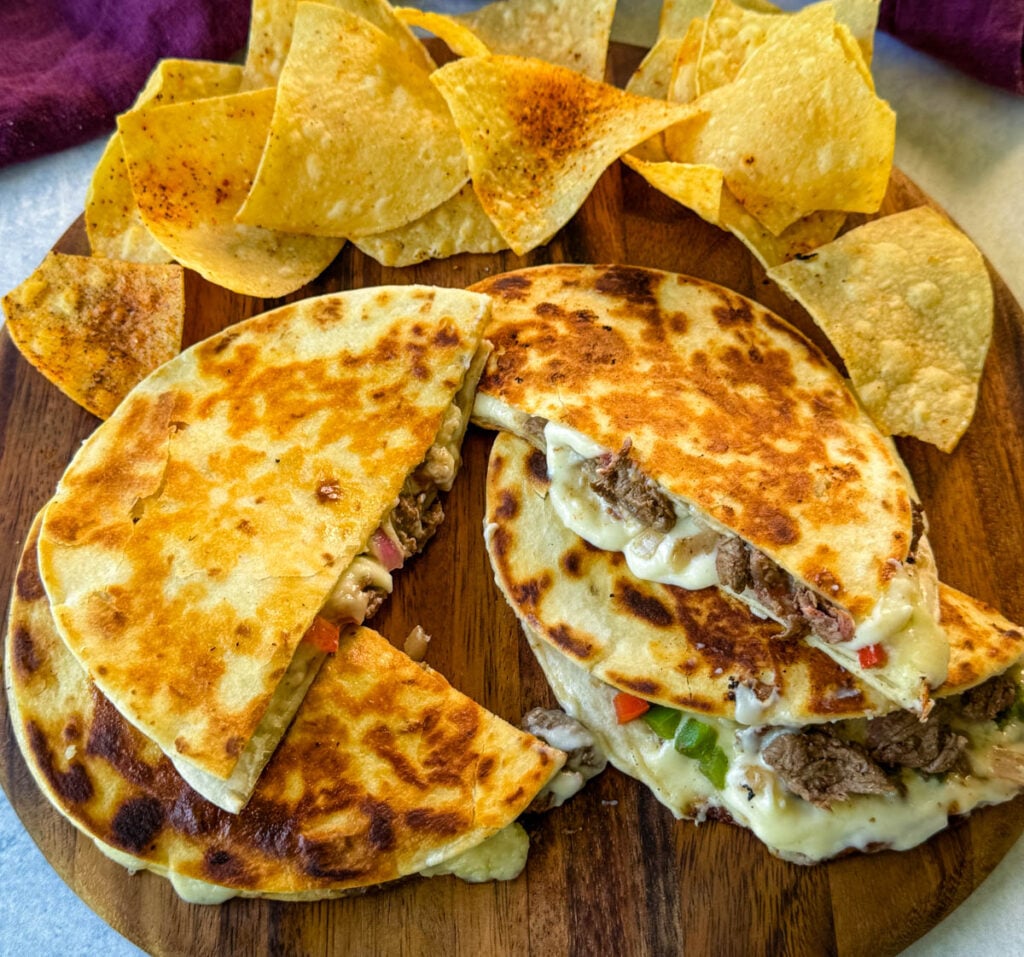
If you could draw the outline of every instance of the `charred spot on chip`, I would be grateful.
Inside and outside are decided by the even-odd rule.
[[[160,801],[153,797],[143,796],[126,800],[120,805],[111,822],[111,835],[113,842],[119,846],[135,853],[142,853],[164,827],[166,819],[164,809]]]

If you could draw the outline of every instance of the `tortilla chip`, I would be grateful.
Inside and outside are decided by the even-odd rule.
[[[123,147],[119,131],[114,131],[94,171],[85,201],[84,220],[92,255],[128,261],[158,263],[171,261],[173,257],[149,233],[137,209],[126,167]],[[175,59],[160,60],[132,107],[138,108],[147,104],[170,103],[237,92],[241,77],[241,66],[216,62]]]
[[[452,110],[468,156],[472,182],[483,207],[514,252],[520,255],[548,241],[578,210],[606,167],[628,150],[673,123],[691,116],[693,108],[635,96],[563,67],[528,58],[493,56],[458,60],[439,69],[431,76]]]
[[[440,259],[463,253],[493,253],[509,248],[483,209],[470,183],[453,197],[415,222],[394,230],[353,240],[357,248],[383,265],[390,267],[404,267],[430,259]]]
[[[659,17],[658,37],[684,36],[694,19],[706,19],[712,7],[714,0],[664,0]],[[779,8],[766,0],[737,0],[737,5],[744,9],[762,13],[778,12]]]
[[[880,0],[831,0],[837,22],[845,26],[858,45],[866,65],[870,65],[873,57],[874,38],[878,21]]]
[[[453,18],[468,27],[493,54],[532,57],[575,70],[595,80],[604,79],[611,27],[616,5],[615,0],[498,0],[479,9]]]
[[[626,83],[625,91],[637,96],[676,102],[687,102],[689,99],[676,99],[670,95],[673,79],[677,72],[677,62],[689,55],[689,51],[699,49],[700,25],[698,20],[694,29],[685,37],[665,37],[655,43]],[[659,133],[632,149],[631,154],[646,162],[663,162],[669,159],[664,145],[664,133]]]
[[[402,47],[366,19],[327,6],[303,2],[298,8],[291,50],[280,77],[270,136],[251,191],[237,218],[240,223],[315,235],[348,237],[378,233],[416,220],[455,194],[467,181],[468,173],[459,135],[443,98],[430,82],[428,71],[408,58]]]
[[[430,12],[408,7],[400,7],[395,10],[396,16],[406,25],[427,31],[442,40],[456,56],[469,56],[486,55],[492,51],[468,27],[451,16],[436,12]]]
[[[234,217],[246,196],[261,155],[274,105],[274,90],[270,89],[131,111],[118,118],[133,192],[146,227],[180,264],[195,270],[212,282],[242,294],[268,298],[286,295],[315,278],[336,256],[344,240],[292,235],[235,223]]]
[[[865,223],[805,258],[797,259],[769,271],[768,276],[805,307],[832,342],[842,358],[862,402],[881,429],[890,434],[913,435],[948,452],[953,449],[972,419],[981,375],[991,336],[994,298],[983,258],[971,241],[932,208],[920,207]]]
[[[669,157],[679,162],[716,165],[723,171],[728,188],[747,210],[777,236],[797,220],[819,209],[877,212],[888,184],[895,138],[895,116],[889,105],[874,94],[845,45],[836,38],[834,25],[825,30],[817,29],[816,18],[780,17],[780,25],[749,58],[733,81],[700,97],[697,103],[707,114],[707,122],[680,125],[665,133]]]
[[[245,91],[273,86],[277,83],[291,46],[298,0],[253,0],[247,53],[240,91]],[[410,60],[427,70],[433,69],[435,65],[427,50],[405,23],[398,19],[392,6],[385,0],[319,0],[319,2],[362,17],[375,25],[401,46]]]
[[[843,211],[825,210],[812,212],[791,224],[777,236],[747,212],[727,189],[723,188],[719,213],[719,225],[737,237],[766,269],[788,261],[797,256],[807,254],[835,238],[847,218]]]
[[[624,163],[641,175],[654,187],[679,203],[693,210],[705,220],[715,225],[719,225],[719,212],[723,188],[723,179],[721,171],[714,167],[667,162],[647,162],[629,154],[622,157]]]
[[[774,27],[786,19],[775,12],[760,12],[747,9],[729,0],[714,0],[705,20],[696,72],[695,85],[698,93],[705,93],[731,82],[752,53],[765,42]],[[831,12],[816,4],[793,16],[823,15],[831,21]]]
[[[127,393],[150,372],[180,352],[184,312],[184,271],[179,265],[130,263],[115,260],[50,253],[29,278],[2,299],[10,337],[28,361],[67,396],[99,418],[107,418]]]

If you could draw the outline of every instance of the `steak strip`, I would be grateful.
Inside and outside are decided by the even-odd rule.
[[[917,769],[930,774],[937,774],[966,769],[964,751],[969,741],[950,727],[949,719],[953,710],[947,703],[941,703],[934,707],[926,720],[922,721],[918,715],[905,711],[899,711],[868,721],[866,744],[868,751],[875,760],[884,765]]]
[[[607,453],[585,461],[582,466],[593,490],[616,511],[627,513],[643,525],[664,534],[673,529],[677,519],[674,507],[666,495],[629,457],[632,441],[627,437],[619,453]]]
[[[884,771],[860,745],[843,740],[825,728],[814,728],[803,731],[783,733],[773,737],[761,752],[762,759],[774,769],[787,789],[819,807],[828,808],[832,802],[845,800],[855,794],[885,794],[895,791],[895,785],[889,781]]]

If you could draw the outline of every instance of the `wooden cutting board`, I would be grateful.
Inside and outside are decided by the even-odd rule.
[[[236,900],[215,908],[184,904],[161,877],[129,874],[102,855],[43,801],[20,756],[1,696],[0,781],[20,818],[54,868],[79,896],[114,928],[153,955],[296,954],[623,955],[895,954],[936,924],[975,890],[1024,829],[1024,799],[980,811],[913,851],[859,855],[809,869],[773,859],[747,831],[724,824],[677,822],[644,788],[611,769],[565,806],[530,823],[532,847],[526,872],[513,882],[471,886],[451,878],[414,881],[346,900],[305,904]],[[417,282],[462,286],[500,271],[547,262],[630,263],[687,273],[715,281],[761,301],[822,342],[805,314],[775,288],[740,243],[655,192],[618,163],[605,174],[583,208],[550,245],[522,259],[509,254],[458,257],[400,270],[384,268],[348,247],[318,280],[286,300],[264,301],[233,294],[188,274],[186,345],[246,316],[296,298],[359,286]],[[952,456],[914,441],[899,443],[930,516],[933,542],[943,579],[1024,623],[1024,313],[994,273],[995,331],[975,421]],[[481,535],[489,434],[471,428],[462,472],[447,501],[447,521],[425,553],[400,574],[395,592],[373,625],[397,642],[418,622],[433,636],[428,660],[462,690],[513,723],[530,707],[555,704],[492,579]],[[24,535],[78,445],[98,424],[28,366],[3,332],[0,351],[0,594],[8,595]],[[894,172],[883,214],[930,202],[913,184]],[[620,82],[637,63],[639,50],[615,46],[610,60]],[[60,252],[88,252],[81,220],[55,246]]]

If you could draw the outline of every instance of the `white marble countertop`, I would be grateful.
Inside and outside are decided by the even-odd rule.
[[[878,35],[874,69],[879,94],[890,101],[898,115],[896,164],[945,208],[988,257],[1019,301],[1024,302],[1024,99],[983,85],[883,35]],[[20,823],[4,795],[0,794],[0,866],[5,890],[0,897],[0,956],[68,957],[140,955],[141,951],[106,925],[55,874]],[[58,154],[0,170],[0,294],[15,286],[30,273],[62,232],[80,214],[85,190],[104,143],[96,141]],[[1024,872],[1024,841],[1019,841],[981,888],[948,918],[906,951],[904,957],[984,957],[1024,952],[1024,900],[1019,879]],[[628,42],[649,43],[657,21],[658,0],[622,0],[614,36]],[[421,3],[424,8],[468,7],[478,3]]]

